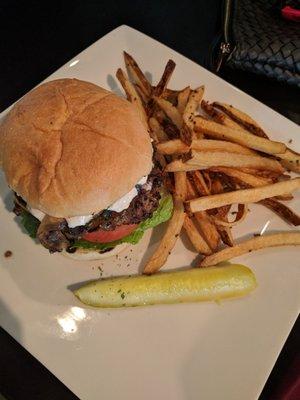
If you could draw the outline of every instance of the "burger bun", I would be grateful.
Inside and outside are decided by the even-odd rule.
[[[66,251],[63,251],[63,255],[73,260],[82,261],[90,261],[101,260],[109,258],[118,254],[124,251],[131,244],[125,243],[123,243],[113,248],[112,250],[101,253],[98,251],[87,249],[77,248],[75,252],[74,253],[70,253]]]

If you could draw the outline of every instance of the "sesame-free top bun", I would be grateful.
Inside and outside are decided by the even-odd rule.
[[[0,125],[0,161],[10,187],[34,208],[39,209],[50,216],[59,217],[68,217],[91,214],[106,208],[132,189],[142,176],[149,174],[152,168],[152,147],[149,135],[133,105],[126,100],[93,84],[75,79],[60,79],[42,84],[23,97],[11,110]]]

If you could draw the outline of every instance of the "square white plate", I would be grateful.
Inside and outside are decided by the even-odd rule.
[[[104,276],[138,271],[139,265],[143,263],[148,242],[151,251],[159,236],[156,231],[152,237],[150,233],[132,250],[106,262],[74,262],[58,254],[52,255],[23,233],[12,212],[11,195],[2,174],[0,180],[1,201],[0,206],[1,221],[0,242],[0,323],[9,333],[82,399],[170,399],[174,400],[193,399],[253,400],[258,397],[299,311],[299,271],[300,257],[299,248],[269,249],[236,259],[254,269],[259,285],[251,296],[221,304],[209,303],[112,310],[84,309],[68,289],[69,285],[100,277],[99,266],[104,270]],[[287,142],[292,139],[294,149],[300,148],[299,127],[275,112],[179,54],[150,38],[126,26],[121,26],[98,41],[48,78],[75,77],[93,82],[119,92],[115,76],[116,69],[123,64],[122,51],[126,50],[135,57],[154,82],[158,79],[167,60],[171,58],[178,64],[170,85],[174,88],[182,88],[187,85],[195,86],[206,83],[206,99],[224,101],[234,104],[247,111],[263,125],[273,138]],[[259,232],[265,227],[267,232],[282,229],[292,229],[262,206],[251,206],[251,214],[235,233],[236,237]],[[180,241],[167,262],[170,267],[188,265],[195,256]],[[299,196],[290,204],[296,209],[300,207]],[[7,259],[2,256],[6,250],[12,250],[13,256]]]

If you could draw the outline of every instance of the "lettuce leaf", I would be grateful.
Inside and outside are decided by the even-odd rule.
[[[74,247],[79,248],[92,249],[101,251],[113,248],[118,245],[124,243],[137,244],[140,240],[147,229],[153,228],[158,225],[166,221],[171,218],[173,207],[172,195],[165,195],[160,201],[159,206],[156,211],[154,211],[152,216],[146,220],[140,223],[136,230],[129,235],[121,239],[112,242],[106,243],[95,243],[83,240],[76,241],[73,246]]]
[[[28,211],[27,213],[24,209],[21,214],[21,222],[27,232],[30,236],[32,238],[36,238],[38,227],[40,223],[40,221],[31,214]]]

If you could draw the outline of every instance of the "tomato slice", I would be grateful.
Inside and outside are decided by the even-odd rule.
[[[99,230],[91,232],[88,232],[83,235],[83,239],[91,242],[100,243],[106,243],[114,241],[122,238],[128,235],[136,229],[138,225],[136,224],[131,224],[127,225],[122,225],[118,226],[115,230],[109,231],[99,229]]]

